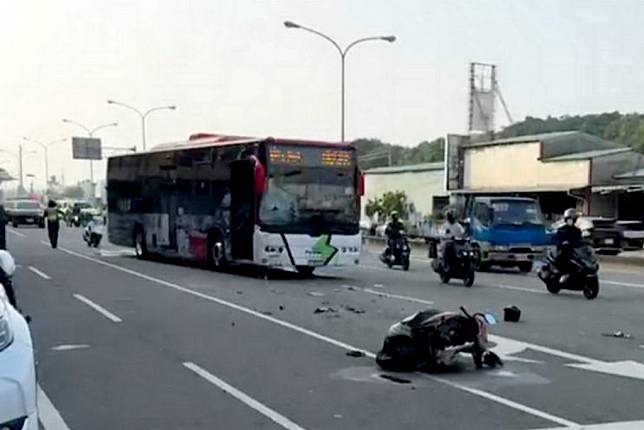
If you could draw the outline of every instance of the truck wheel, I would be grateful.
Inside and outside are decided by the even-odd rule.
[[[450,279],[450,278],[449,274],[445,273],[443,270],[440,274],[440,279],[442,283],[447,284],[449,283]]]
[[[13,228],[17,228],[18,227],[18,223],[16,219],[14,219],[16,218],[12,219],[12,226]]]
[[[533,267],[533,263],[531,262],[522,262],[518,264],[519,271],[523,273],[527,273],[531,272]]]

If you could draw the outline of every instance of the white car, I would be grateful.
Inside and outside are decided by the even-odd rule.
[[[0,429],[15,430],[38,430],[38,419],[36,398],[37,394],[34,352],[30,330],[25,318],[10,304],[4,287],[0,284]],[[13,258],[8,263],[5,250],[0,257],[0,268],[4,270],[7,264],[13,264]]]

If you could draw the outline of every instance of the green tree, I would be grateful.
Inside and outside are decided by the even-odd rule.
[[[373,199],[369,199],[365,207],[365,212],[367,216],[372,217],[376,214],[380,220],[386,219],[393,210],[397,211],[402,219],[406,219],[407,217],[410,206],[408,203],[407,194],[403,191],[389,191],[380,196]]]

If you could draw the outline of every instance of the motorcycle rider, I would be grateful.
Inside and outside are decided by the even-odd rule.
[[[390,221],[387,225],[385,229],[385,234],[387,238],[387,246],[384,253],[385,258],[389,256],[394,248],[395,241],[401,238],[401,232],[405,233],[404,232],[404,226],[399,219],[399,212],[394,210],[390,212]]]
[[[582,241],[582,232],[576,225],[578,214],[574,208],[569,208],[564,213],[564,224],[556,230],[555,239],[557,249],[556,266],[563,274],[560,279],[560,283],[564,283],[569,276],[569,263],[571,255],[575,248],[581,245]]]
[[[453,209],[449,209],[446,213],[446,221],[441,227],[441,232],[440,254],[445,272],[449,272],[449,266],[455,256],[454,244],[453,239],[462,237],[465,235],[465,231],[461,224],[457,222],[456,213]]]

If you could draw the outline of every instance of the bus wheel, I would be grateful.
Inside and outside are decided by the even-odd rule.
[[[310,277],[312,276],[315,269],[314,267],[310,266],[296,266],[296,269],[299,274],[305,277]]]
[[[145,259],[147,256],[147,249],[143,229],[139,227],[135,230],[134,237],[134,242],[135,254],[138,259]]]
[[[209,263],[212,267],[216,269],[220,269],[225,266],[226,261],[225,260],[224,244],[221,240],[221,236],[218,235],[214,235],[209,242],[209,246],[208,259]]]

